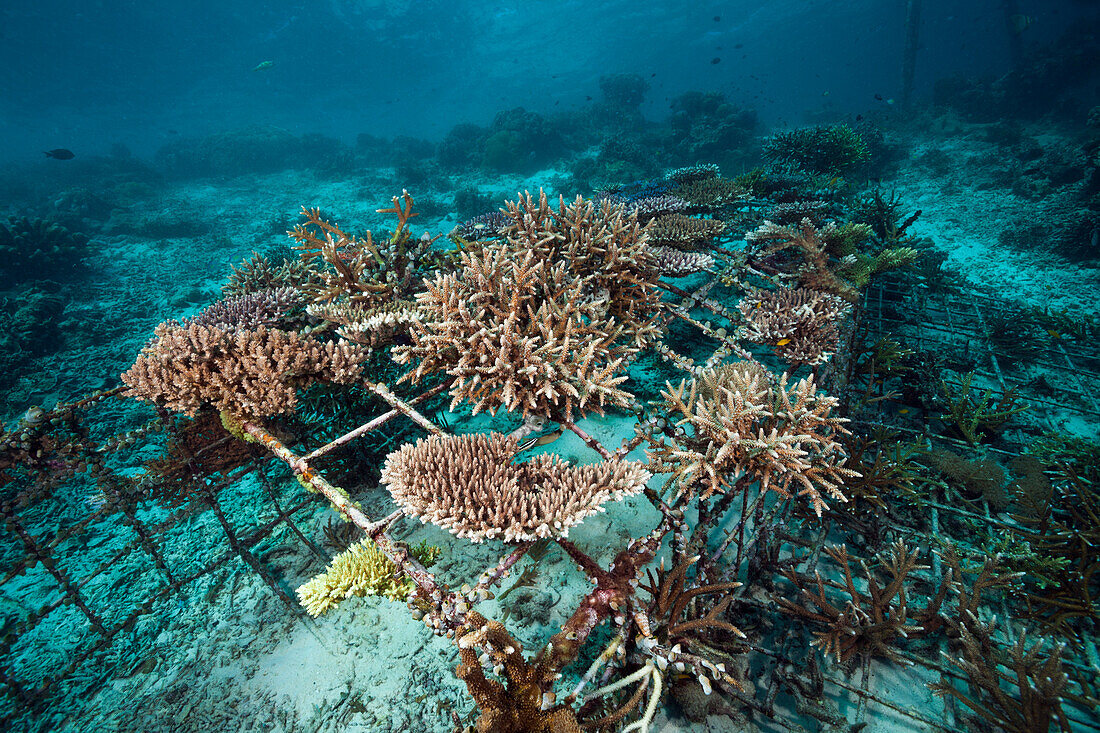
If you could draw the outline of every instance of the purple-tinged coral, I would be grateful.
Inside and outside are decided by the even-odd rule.
[[[305,299],[298,290],[287,287],[280,287],[252,293],[223,298],[210,305],[196,316],[183,322],[183,326],[197,325],[231,331],[253,329],[259,326],[276,327],[292,312],[303,305]]]
[[[502,211],[493,211],[472,218],[455,227],[451,232],[451,236],[460,238],[466,241],[475,241],[496,238],[502,236],[502,230],[508,226],[511,222],[510,218]]]
[[[778,356],[794,366],[819,364],[827,361],[838,346],[839,334],[837,323],[850,311],[850,306],[841,298],[833,294],[801,288],[776,290],[753,290],[740,300],[738,307],[745,319],[739,331],[740,337],[753,342],[772,346]]]
[[[667,195],[647,196],[639,198],[631,198],[612,193],[602,198],[614,206],[623,205],[625,215],[636,215],[641,222],[662,215],[685,211],[690,207],[687,201],[675,196]]]
[[[698,252],[684,252],[673,248],[660,245],[650,245],[649,250],[655,260],[654,266],[665,277],[681,277],[710,269],[714,263],[713,257],[709,254]]]

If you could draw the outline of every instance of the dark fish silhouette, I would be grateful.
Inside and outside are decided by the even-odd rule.
[[[714,57],[710,62],[712,65],[720,63],[721,60],[720,57]]]
[[[717,15],[713,17],[713,20],[716,22],[720,22],[721,18],[722,17]]]
[[[73,152],[67,149],[55,149],[45,152],[46,157],[61,160],[67,160],[72,159],[76,156]]]

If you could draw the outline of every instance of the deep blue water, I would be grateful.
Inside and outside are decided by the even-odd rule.
[[[251,124],[275,124],[296,132],[321,132],[351,142],[360,132],[386,137],[400,133],[439,140],[456,122],[486,123],[497,110],[520,106],[543,114],[579,105],[598,94],[598,78],[607,73],[637,73],[652,81],[644,113],[656,120],[668,114],[668,100],[688,90],[722,91],[735,104],[756,109],[768,122],[798,124],[807,112],[856,113],[876,109],[876,93],[884,99],[899,97],[906,3],[877,0],[772,0],[761,2],[357,2],[345,0],[311,3],[271,2],[45,2],[7,2],[0,13],[0,161],[25,159],[32,150],[68,147],[86,154],[104,154],[117,142],[140,154],[149,154],[173,136],[198,135]],[[917,95],[927,98],[935,80],[948,75],[999,76],[1008,70],[1008,42],[1001,0],[925,0],[916,78]],[[1034,19],[1024,38],[1028,45],[1048,43],[1095,6],[1087,2],[1020,0],[1020,12]],[[267,60],[274,63],[267,71],[251,71]]]

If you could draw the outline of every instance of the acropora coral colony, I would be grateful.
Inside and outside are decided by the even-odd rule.
[[[665,177],[570,200],[527,194],[455,229],[449,241],[411,233],[414,199],[406,191],[386,210],[398,223],[388,235],[350,236],[315,209],[303,209],[304,222],[290,232],[300,257],[277,264],[258,256],[236,268],[222,300],[188,321],[163,323],[123,378],[130,395],[188,415],[217,410],[232,433],[283,460],[302,485],[323,495],[362,535],[298,592],[309,614],[324,614],[352,595],[376,594],[400,601],[433,632],[454,640],[460,660],[456,670],[476,706],[478,731],[647,730],[666,690],[684,705],[693,691],[769,711],[746,695],[746,656],[769,627],[761,608],[806,622],[824,651],[841,661],[896,657],[904,639],[949,632],[963,644],[958,666],[975,669],[991,631],[976,616],[982,592],[1005,581],[1006,569],[989,567],[975,588],[960,565],[923,609],[905,601],[920,552],[899,540],[856,590],[846,549],[831,549],[826,556],[847,578],[842,584],[799,572],[777,553],[783,543],[826,530],[840,516],[865,516],[874,481],[848,459],[853,442],[837,400],[820,386],[869,277],[917,257],[901,237],[877,237],[868,225],[830,220],[823,201],[788,204],[746,235],[746,249],[722,248],[731,228],[720,214],[768,207],[752,192],[753,179],[723,179],[714,165],[670,171]],[[477,609],[535,546],[555,542],[593,586],[554,636],[528,656],[512,632]],[[313,466],[318,458],[392,419],[411,419],[428,434],[389,453],[380,478],[399,509],[376,519]],[[359,384],[393,408],[359,429],[311,450],[287,443],[271,422],[295,411],[303,387]],[[505,555],[460,588],[446,587],[427,569],[444,548],[404,545],[389,534],[403,515],[443,527],[461,542],[497,541]],[[656,517],[649,532],[626,540],[606,567],[568,539],[570,529],[607,505],[631,496],[642,496]],[[418,409],[415,388],[450,396],[451,409],[513,413],[524,425],[514,431],[451,435]],[[528,446],[559,430],[572,431],[603,460],[577,467],[551,454],[520,460]],[[581,417],[607,411],[636,416],[635,435],[618,446],[604,446],[576,423]],[[643,400],[628,380],[628,367],[641,363],[678,378]],[[692,328],[715,347],[711,354],[680,353],[670,345],[670,330]],[[386,355],[406,369],[394,383],[375,382],[367,361]],[[819,133],[821,146],[842,147],[845,167],[863,155],[845,133]],[[1002,715],[945,683],[937,691],[993,717]],[[1048,715],[1060,719],[1055,681],[1040,690]],[[780,570],[795,594],[753,579]],[[1040,655],[1029,648],[1012,657],[1026,676]],[[689,293],[669,281],[698,273],[705,284]],[[741,299],[732,310],[708,293],[716,287]],[[776,155],[788,155],[798,140],[776,139]],[[625,459],[637,447],[645,447],[645,461]],[[666,476],[663,490],[648,486],[654,475]]]

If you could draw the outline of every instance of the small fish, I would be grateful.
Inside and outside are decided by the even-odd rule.
[[[562,435],[563,431],[560,427],[559,429],[543,435],[532,438],[519,445],[516,452],[520,452],[531,448],[548,444],[558,439]]]
[[[792,339],[788,338],[783,338],[776,342],[776,346],[784,346],[790,343]]]
[[[264,71],[269,69],[274,66],[274,61],[267,60],[260,63],[253,67],[252,71]]]
[[[721,60],[720,57],[715,57],[709,62],[713,65],[719,64]]]
[[[1035,18],[1031,16],[1022,14],[1014,14],[1009,17],[1009,21],[1012,31],[1017,35],[1022,33],[1035,22]]]
[[[864,118],[862,114],[857,114],[856,118],[854,119],[858,122],[863,120]]]
[[[717,15],[716,14],[713,18],[714,22],[720,22],[721,20],[721,16]]]
[[[909,414],[910,410],[906,408],[902,408],[897,412],[902,415]]]
[[[874,95],[874,99],[878,101],[883,101],[883,98],[881,94],[877,93],[875,94]]]
[[[588,95],[587,94],[585,98],[587,102],[588,101],[590,101],[594,98],[592,96]]]
[[[889,99],[885,100],[887,105],[893,105],[895,104],[895,100],[892,98],[887,98]]]
[[[822,93],[822,96],[828,96],[830,95],[830,91],[827,90]]]
[[[71,151],[67,149],[54,149],[49,151],[44,151],[45,156],[48,158],[53,158],[59,160],[69,160],[74,158],[75,154]]]
[[[736,43],[734,47],[735,49],[739,49],[743,48],[744,44],[742,43]]]
[[[1050,337],[1054,339],[1060,339],[1062,335],[1059,331],[1052,329],[1047,329],[1047,332]]]

